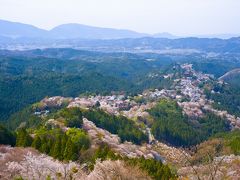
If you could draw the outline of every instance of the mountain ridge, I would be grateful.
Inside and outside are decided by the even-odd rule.
[[[137,38],[146,36],[150,36],[149,34],[141,33],[139,33],[135,31],[123,29],[105,28],[86,25],[74,23],[70,23],[66,24],[63,24],[55,27],[49,31],[50,35],[51,35],[58,38],[77,38],[96,39],[112,39],[131,38]]]
[[[235,68],[237,69],[234,69],[230,71],[229,71],[219,78],[219,80],[227,80],[233,78],[235,76],[239,76],[240,74],[240,68]]]
[[[30,38],[39,38],[62,39],[72,39],[76,38],[89,39],[111,39],[132,38],[136,38],[148,36],[152,36],[152,35],[144,33],[140,33],[135,31],[125,29],[105,28],[86,25],[74,23],[62,24],[53,28],[49,30],[42,29],[32,25],[17,22],[13,22],[0,19],[0,35],[1,37],[12,38],[19,38],[23,37]]]
[[[186,37],[192,37],[190,36],[177,36],[167,32],[156,33],[152,34],[146,33],[141,33],[136,31],[125,29],[111,28],[103,27],[99,27],[87,25],[76,23],[69,23],[63,24],[56,26],[49,30],[44,29],[36,27],[36,26],[24,23],[16,22],[9,21],[0,19],[0,35],[1,39],[5,37],[6,38],[13,38],[11,39],[20,38],[36,38],[59,39],[113,39],[136,38],[141,38],[146,37],[159,38],[176,39]],[[212,38],[227,39],[240,36],[236,34],[214,34],[210,35],[194,35],[194,37],[203,38]]]
[[[0,19],[0,36],[14,38],[23,37],[27,36],[28,37],[34,37],[43,36],[46,32],[47,31],[36,27],[32,25],[16,22],[12,22]]]

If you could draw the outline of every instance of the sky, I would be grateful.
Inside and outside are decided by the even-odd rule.
[[[0,19],[1,19],[29,24],[45,29],[50,29],[60,24],[71,23],[76,23],[101,27],[108,27],[122,29],[128,29],[146,33],[155,33],[168,32],[177,35],[188,35],[233,34],[240,34],[240,0],[0,0]]]

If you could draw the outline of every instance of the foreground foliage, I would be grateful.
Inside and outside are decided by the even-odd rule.
[[[26,146],[31,146],[43,153],[47,154],[57,159],[62,160],[78,160],[79,155],[80,151],[88,149],[90,145],[90,141],[88,137],[85,132],[80,129],[70,128],[68,131],[64,132],[62,130],[58,129],[54,129],[48,130],[44,128],[40,128],[42,129],[35,131],[34,138],[31,137],[25,129],[22,129],[18,130],[17,135],[17,141],[16,145],[19,146],[28,147]]]

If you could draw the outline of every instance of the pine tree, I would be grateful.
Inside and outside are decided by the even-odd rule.
[[[47,139],[47,143],[49,150],[48,154],[51,156],[53,156],[54,144],[52,137],[50,137]]]
[[[61,146],[62,148],[61,149],[61,153],[64,160],[64,153],[66,146],[68,138],[64,133],[64,137],[63,135],[61,143],[62,144]]]
[[[47,143],[48,142],[44,142],[41,146],[41,152],[48,154],[49,153],[49,149]]]
[[[20,129],[19,131],[18,129],[17,136],[16,145],[19,146],[28,147],[26,146],[31,146],[32,142],[32,140],[31,136],[27,133],[26,129]]]
[[[57,159],[62,159],[61,148],[61,136],[59,135],[57,135],[54,145],[53,153],[52,156]]]
[[[32,145],[32,147],[38,150],[40,149],[41,145],[41,140],[39,136],[38,136],[34,138]]]
[[[74,152],[74,148],[75,150],[74,145],[70,137],[69,137],[67,141],[66,146],[64,153],[64,159],[67,160],[72,160],[72,159]]]

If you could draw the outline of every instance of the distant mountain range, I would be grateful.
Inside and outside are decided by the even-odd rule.
[[[176,39],[181,37],[178,37],[166,32],[154,34],[141,33],[134,31],[123,29],[104,28],[72,23],[68,24],[63,24],[56,27],[50,30],[46,30],[38,28],[32,25],[15,22],[12,22],[4,20],[0,20],[0,40],[6,40],[9,38],[13,39],[20,38],[29,38],[62,39],[112,39],[135,38],[150,37],[157,38],[161,38]],[[214,38],[220,38],[224,39],[238,36],[235,34],[220,34],[218,35],[195,36],[195,37]]]
[[[89,26],[78,24],[64,24],[58,26],[54,28],[48,32],[51,37],[57,38],[72,39],[76,38],[93,39],[112,39],[131,38],[138,38],[146,36],[150,36],[148,34],[140,33],[134,31],[118,29],[106,28],[104,28]]]
[[[142,37],[151,36],[152,35],[141,33],[135,32],[135,31],[119,29],[105,28],[96,27],[78,24],[66,24],[60,25],[48,31],[48,30],[41,29],[31,25],[16,22],[12,22],[3,20],[0,20],[0,35],[3,39],[4,37],[11,38],[41,38],[64,39],[72,39],[76,38],[83,39],[110,39],[133,38],[138,38]]]

